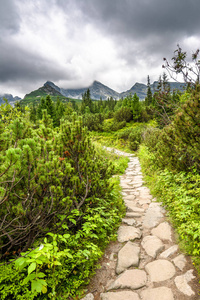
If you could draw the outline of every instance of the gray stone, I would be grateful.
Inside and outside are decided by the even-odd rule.
[[[179,290],[180,291],[184,294],[188,296],[196,295],[195,294],[194,292],[188,284],[191,280],[195,278],[196,277],[192,274],[193,272],[193,270],[190,270],[188,271],[183,275],[179,276],[178,275],[175,279],[175,283],[177,287]]]
[[[180,269],[182,271],[186,265],[187,261],[184,255],[182,254],[181,254],[172,260],[176,267]]]
[[[150,277],[150,281],[153,282],[159,282],[167,280],[172,278],[175,274],[176,273],[175,268],[172,263],[166,260],[160,260],[161,259],[148,263],[145,267],[145,269],[148,273]]]
[[[82,300],[94,300],[94,297],[92,293],[87,294],[84,298],[80,299]]]
[[[139,263],[139,261],[140,247],[129,241],[125,245],[119,252],[118,255],[118,260],[117,264],[116,273],[119,274],[127,269],[132,266],[133,267],[137,267]]]
[[[127,224],[128,225],[133,226],[131,225],[136,225],[136,223],[137,223],[135,219],[131,218],[123,218],[122,221],[123,222]]]
[[[140,214],[144,213],[144,209],[142,208],[137,207],[134,203],[133,201],[125,200],[125,204],[126,206],[130,212],[133,212],[142,213]]]
[[[166,287],[159,287],[157,288],[147,289],[141,292],[141,296],[143,300],[174,300],[174,297],[172,292],[171,289],[170,289]]]
[[[178,247],[179,246],[175,245],[173,246],[172,246],[165,251],[160,254],[160,258],[167,258],[172,255],[176,252],[178,251]]]
[[[120,226],[118,230],[118,241],[123,243],[123,242],[127,241],[141,238],[142,233],[141,233],[140,229],[130,226]]]
[[[162,222],[164,223],[159,224],[156,228],[152,229],[151,233],[156,236],[163,240],[171,240],[169,241],[173,240],[171,238],[172,231],[171,233],[171,226],[166,222]]]
[[[103,293],[99,296],[101,296],[101,300],[140,300],[139,296],[135,292],[129,291],[123,291],[119,292],[113,292]]]
[[[154,258],[156,258],[159,253],[164,249],[164,245],[160,239],[158,237],[154,236],[145,236],[143,239],[141,244],[142,246],[145,250],[148,255]]]
[[[141,213],[133,212],[127,212],[126,215],[127,218],[140,218],[142,216]]]
[[[160,221],[161,218],[163,218],[163,209],[159,203],[151,203],[148,208],[144,217],[143,223],[143,227],[146,228],[152,228],[158,225]]]
[[[128,195],[124,197],[125,202],[126,200],[131,201],[132,199],[132,201],[137,197],[134,195]]]
[[[120,183],[120,185],[122,188],[123,189],[130,189],[131,187],[131,186],[125,183]]]
[[[134,183],[132,184],[134,188],[138,188],[142,186],[144,184],[141,182],[137,182],[139,183]]]
[[[127,270],[123,273],[109,286],[108,290],[117,289],[134,289],[132,290],[138,289],[146,285],[147,277],[146,272],[142,270],[135,269],[133,270]]]

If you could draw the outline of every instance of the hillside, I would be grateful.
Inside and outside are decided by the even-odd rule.
[[[3,100],[6,99],[8,100],[8,104],[9,103],[12,105],[14,105],[15,102],[21,100],[21,98],[17,96],[13,97],[13,95],[11,94],[2,94],[4,95],[0,95],[0,105],[6,102]]]
[[[59,87],[52,82],[48,80],[43,86],[36,90],[26,95],[25,96],[21,103],[26,104],[33,101],[33,100],[37,102],[39,101],[41,97],[45,97],[51,94],[53,101],[55,96],[55,100],[58,96],[61,100],[66,101],[66,99],[77,99],[81,100],[84,93],[89,89],[90,89],[91,98],[94,100],[100,100],[98,99],[106,100],[109,96],[117,100],[125,97],[131,94],[137,94],[140,100],[144,100],[146,96],[147,90],[147,85],[140,83],[136,83],[128,90],[124,92],[120,93],[117,92],[105,85],[97,81],[94,81],[93,84],[87,87],[83,88],[71,89],[67,89]],[[175,82],[169,82],[172,90],[176,89],[183,90],[184,84]],[[152,92],[154,92],[157,86],[158,82],[159,81],[155,81],[151,86]]]

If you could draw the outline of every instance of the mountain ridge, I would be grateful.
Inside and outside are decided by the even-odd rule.
[[[21,100],[21,98],[17,96],[13,97],[13,95],[11,94],[6,94],[8,93],[0,95],[0,105],[4,103],[5,103],[4,99],[7,99],[9,104],[14,105],[15,102]]]
[[[89,89],[90,89],[91,98],[95,100],[99,100],[100,99],[105,100],[111,97],[117,100],[126,97],[131,94],[137,94],[140,100],[144,100],[146,96],[147,92],[147,85],[142,83],[136,82],[129,90],[119,93],[98,81],[95,80],[90,86],[81,88],[70,89],[62,88],[58,86],[51,81],[46,81],[43,86],[25,95],[22,100],[19,96],[14,97],[10,94],[0,95],[0,104],[4,103],[4,98],[6,98],[13,106],[16,101],[24,100],[29,98],[33,99],[34,98],[39,98],[47,96],[45,95],[58,96],[64,98],[78,99],[82,99],[82,95]],[[182,90],[184,89],[184,83],[173,82],[169,82],[171,90],[177,89]],[[158,84],[158,81],[154,81],[151,87],[152,92],[154,92]]]
[[[130,94],[134,94],[136,93],[140,99],[140,100],[144,100],[146,96],[147,90],[147,85],[140,83],[136,82],[130,89],[124,92],[119,93],[98,81],[95,80],[90,86],[81,88],[71,89],[60,88],[51,81],[47,81],[44,85],[34,92],[39,91],[45,91],[49,93],[47,94],[54,95],[61,95],[67,98],[78,99],[82,99],[82,95],[89,89],[90,89],[90,94],[92,99],[97,100],[101,99],[105,101],[108,97],[112,97],[112,98],[117,100]],[[170,85],[172,90],[176,89],[183,90],[184,84],[185,83],[169,82]],[[152,92],[154,92],[158,83],[158,81],[154,81],[151,85]],[[24,99],[29,96],[32,92],[31,92],[24,97]]]

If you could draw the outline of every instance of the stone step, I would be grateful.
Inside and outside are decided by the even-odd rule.
[[[142,235],[142,233],[140,229],[132,226],[120,226],[118,230],[118,241],[122,243],[130,240],[140,239]]]

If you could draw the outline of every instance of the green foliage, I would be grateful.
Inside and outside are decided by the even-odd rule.
[[[200,111],[199,100],[200,94],[198,88],[192,92],[189,99],[184,101],[182,105],[179,109],[174,116],[173,122],[168,126],[164,127],[161,131],[155,130],[147,134],[145,140],[145,144],[149,147],[150,151],[156,152],[156,159],[155,163],[161,168],[165,168],[166,167],[171,170],[186,171],[190,171],[195,167],[199,173],[200,171],[200,159],[199,161],[200,153],[199,146],[200,126],[199,119]]]
[[[83,117],[83,124],[88,130],[93,131],[102,131],[103,129],[103,125],[104,117],[103,115],[99,113],[100,114],[95,113],[97,114],[84,114]]]
[[[131,121],[133,116],[130,108],[126,107],[122,107],[117,111],[116,111],[114,115],[114,119],[116,122],[120,122],[124,121],[128,122]]]
[[[153,194],[159,200],[163,202],[170,214],[170,218],[177,230],[182,245],[188,254],[195,256],[200,254],[200,226],[199,222],[200,214],[200,203],[199,205],[200,190],[199,186],[200,180],[200,175],[196,171],[187,173],[181,172],[174,173],[166,169],[162,170],[155,167],[155,155],[148,151],[147,147],[142,146],[139,153],[140,159],[144,173],[146,174],[145,178]]]
[[[79,294],[81,286],[88,282],[90,275],[94,272],[95,264],[102,254],[102,251],[109,241],[116,238],[116,232],[125,209],[119,189],[119,179],[110,177],[115,173],[123,172],[127,165],[127,159],[116,157],[111,159],[105,152],[95,149],[81,120],[74,116],[72,122],[62,121],[60,128],[54,129],[52,122],[45,109],[40,125],[36,126],[30,123],[28,117],[22,115],[17,119],[11,120],[9,113],[3,115],[0,125],[1,142],[0,171],[0,195],[1,211],[0,218],[1,226],[0,239],[1,257],[3,262],[16,259],[15,264],[11,264],[0,267],[0,291],[1,299],[67,299]],[[19,253],[21,257],[17,259]]]

